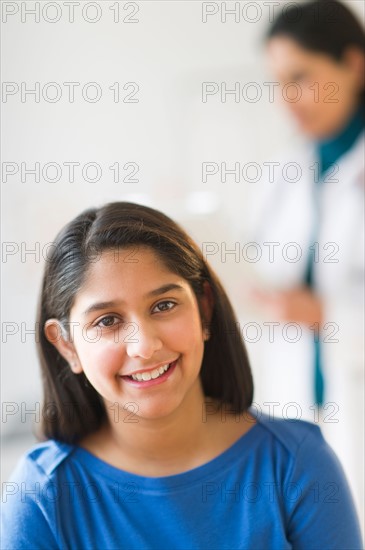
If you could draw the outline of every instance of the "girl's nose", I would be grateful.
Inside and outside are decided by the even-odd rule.
[[[134,322],[134,333],[125,338],[126,353],[130,357],[141,357],[145,359],[151,358],[155,352],[162,348],[162,341],[154,329],[150,326],[138,322]]]

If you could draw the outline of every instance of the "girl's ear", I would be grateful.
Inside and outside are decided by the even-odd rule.
[[[202,320],[204,328],[204,340],[208,340],[210,336],[209,326],[211,321],[212,316],[214,307],[214,301],[212,289],[208,281],[205,281],[203,284],[204,295],[200,297],[200,303],[202,315]]]
[[[58,319],[48,319],[44,326],[44,333],[48,341],[57,349],[60,354],[69,364],[72,371],[76,374],[80,374],[83,370],[77,355],[74,345],[70,339],[69,341],[66,331]]]

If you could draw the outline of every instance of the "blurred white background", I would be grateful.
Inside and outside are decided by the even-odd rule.
[[[212,176],[202,182],[202,163],[240,163],[272,161],[279,152],[301,140],[280,104],[270,102],[268,87],[263,83],[274,81],[265,65],[263,38],[274,2],[240,2],[248,10],[237,20],[228,14],[225,24],[221,19],[221,3],[211,2],[209,9],[218,11],[203,20],[204,3],[197,1],[152,1],[131,2],[82,2],[74,6],[74,22],[70,22],[70,8],[63,2],[52,2],[44,13],[45,2],[40,2],[40,21],[26,11],[35,9],[35,2],[2,2],[2,68],[3,90],[10,92],[2,99],[3,171],[2,195],[3,283],[2,316],[2,441],[6,448],[2,463],[4,481],[20,455],[35,440],[32,431],[41,398],[41,386],[34,336],[25,332],[34,329],[36,307],[44,263],[42,252],[64,224],[84,209],[115,200],[132,200],[156,207],[183,224],[200,244],[207,242],[226,243],[229,250],[238,241],[244,244],[260,211],[260,198],[266,183],[264,174],[258,182],[236,181],[230,175],[225,184]],[[224,263],[218,254],[209,258],[227,287],[239,318],[249,316],[239,290],[241,282],[249,273],[249,266],[230,258]],[[223,81],[231,90],[238,81],[241,87],[250,82],[256,83],[237,103],[231,94],[224,103],[220,96]],[[248,344],[254,372],[259,373],[260,355],[258,345]],[[215,82],[219,92],[202,100],[203,82]],[[345,2],[364,19],[364,1],[355,0]],[[87,101],[81,91],[93,100],[96,88],[87,84],[96,82],[102,97],[97,102]],[[40,88],[39,103],[31,93],[22,98],[21,89],[31,89]],[[69,88],[64,82],[76,82],[74,103],[69,101]],[[120,163],[120,182],[114,182],[111,166]],[[33,169],[39,163],[40,181],[23,169]],[[67,163],[76,162],[74,182],[70,177]],[[259,86],[263,96],[256,102],[249,101]],[[95,163],[101,173],[98,179],[92,166],[82,171],[87,163]],[[114,103],[115,83],[119,83],[120,101]],[[61,169],[58,179],[54,166],[44,168],[47,163],[57,163]],[[133,103],[123,102],[127,95],[136,90]],[[59,101],[50,101],[57,89],[62,91]],[[134,169],[134,181],[122,181]],[[115,22],[117,3],[119,7],[119,22]]]

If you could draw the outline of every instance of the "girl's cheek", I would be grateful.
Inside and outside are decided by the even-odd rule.
[[[114,341],[113,338],[105,338],[101,337],[97,342],[84,342],[80,343],[78,351],[78,356],[85,371],[106,375],[113,374],[121,369],[123,364],[123,359],[125,356],[125,347],[122,342]]]
[[[202,330],[199,313],[190,310],[164,325],[161,335],[164,340],[165,345],[177,351],[181,351],[189,349],[194,344],[195,340],[200,340],[200,334]]]

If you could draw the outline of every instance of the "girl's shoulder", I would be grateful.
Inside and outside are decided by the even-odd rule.
[[[73,446],[53,440],[48,440],[32,446],[18,461],[9,479],[3,483],[3,502],[1,518],[1,549],[15,548],[39,548],[58,549],[57,534],[54,505],[58,498],[56,478],[59,465],[63,463],[73,450]]]
[[[255,412],[250,409],[252,415],[256,417],[257,421],[267,433],[267,437],[277,442],[284,447],[290,453],[295,454],[302,445],[318,445],[322,444],[326,445],[322,432],[318,424],[299,418],[290,418],[280,417],[264,412]]]
[[[72,452],[74,450],[74,446],[52,439],[50,439],[34,445],[25,452],[19,460],[15,468],[11,477],[13,479],[19,478],[23,479],[28,477],[37,478],[44,478],[49,479],[57,468]]]

